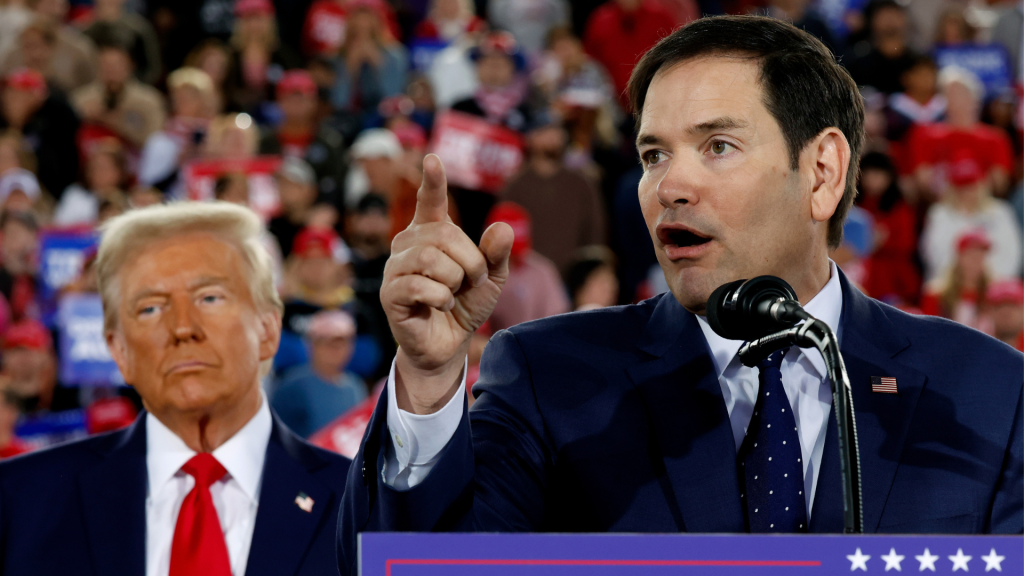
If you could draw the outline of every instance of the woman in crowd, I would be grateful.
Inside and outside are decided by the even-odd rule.
[[[928,285],[921,302],[921,310],[926,314],[943,317],[992,334],[991,322],[984,313],[986,308],[986,294],[992,278],[985,265],[985,257],[991,247],[991,243],[983,231],[969,231],[956,239],[957,253],[956,260],[950,265],[942,276]]]
[[[336,67],[337,75],[331,94],[331,102],[336,110],[352,112],[374,110],[383,99],[400,94],[405,86],[408,67],[408,55],[404,47],[392,39],[386,28],[378,6],[370,0],[352,0],[347,3],[348,17],[344,43],[337,59]]]
[[[53,224],[60,227],[95,224],[100,216],[100,205],[104,200],[113,205],[124,204],[125,191],[129,186],[130,175],[127,171],[124,150],[117,140],[111,138],[96,143],[90,151],[86,160],[82,182],[71,185],[64,192],[53,216]]]

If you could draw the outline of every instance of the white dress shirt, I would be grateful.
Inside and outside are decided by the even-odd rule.
[[[244,576],[257,514],[264,462],[272,428],[272,419],[265,395],[256,415],[229,440],[213,451],[213,455],[227,471],[226,475],[209,488],[226,542],[233,576]],[[197,454],[151,413],[146,417],[148,488],[146,503],[146,576],[168,576],[172,545],[178,514],[184,499],[194,486],[194,477],[180,470],[182,466]]]
[[[414,487],[426,477],[436,462],[442,450],[454,434],[461,420],[465,398],[465,369],[460,389],[442,409],[430,415],[415,415],[398,408],[395,396],[395,368],[393,362],[388,381],[388,411],[387,420],[391,441],[387,446],[383,478],[388,485],[401,490]],[[832,398],[827,371],[823,360],[816,350],[804,350],[794,347],[786,353],[781,367],[783,384],[794,412],[800,439],[804,471],[805,495],[809,519],[822,456]],[[698,320],[713,357],[732,427],[737,450],[741,444],[752,414],[759,386],[757,369],[743,366],[737,354],[743,342],[724,339],[713,332],[704,317],[698,316]],[[843,297],[836,265],[830,261],[830,278],[822,290],[803,307],[809,314],[824,322],[837,334],[843,303]]]

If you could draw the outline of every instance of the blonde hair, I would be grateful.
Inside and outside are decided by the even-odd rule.
[[[167,85],[169,89],[174,90],[183,87],[188,86],[197,90],[204,98],[208,98],[214,95],[214,88],[212,80],[208,74],[201,69],[189,66],[185,66],[176,70],[167,76]]]
[[[118,276],[127,264],[145,248],[157,242],[189,233],[210,233],[239,249],[246,264],[247,283],[256,306],[261,310],[282,313],[283,305],[274,285],[272,261],[260,239],[264,228],[258,216],[247,208],[224,202],[181,202],[152,206],[127,212],[108,221],[101,227],[102,237],[95,265],[98,288],[103,302],[105,330],[114,330],[118,323],[117,313],[121,297]]]
[[[985,90],[983,85],[976,74],[965,68],[954,65],[948,65],[941,69],[938,76],[938,83],[940,90],[944,92],[951,85],[955,83],[963,85],[979,103],[984,101]]]
[[[255,122],[245,114],[231,114],[219,115],[211,121],[207,134],[206,143],[206,157],[223,157],[227,154],[224,148],[224,141],[228,132],[237,130],[242,132],[246,149],[245,153],[247,157],[257,155],[259,147],[259,132]],[[248,119],[243,122],[242,117]],[[242,129],[242,125],[247,126]]]

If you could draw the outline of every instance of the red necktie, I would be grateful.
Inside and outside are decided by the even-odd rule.
[[[226,470],[210,453],[199,453],[182,466],[182,470],[195,478],[195,486],[186,496],[179,511],[172,544],[169,576],[231,576],[230,560],[218,516],[209,490],[209,486],[226,475]]]

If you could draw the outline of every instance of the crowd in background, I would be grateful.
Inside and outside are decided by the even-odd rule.
[[[392,238],[412,220],[424,154],[435,150],[449,168],[449,216],[476,241],[491,222],[508,222],[515,231],[510,277],[492,316],[474,339],[470,354],[470,384],[487,338],[500,328],[555,314],[635,302],[667,290],[636,196],[641,173],[624,89],[636,58],[670,31],[703,14],[758,13],[790,21],[823,40],[860,85],[866,108],[866,146],[860,165],[859,195],[834,261],[867,294],[910,312],[947,317],[1024,349],[1024,289],[1022,274],[1022,7],[1018,0],[606,0],[70,0],[0,0],[0,458],[132,422],[142,404],[108,367],[96,305],[93,270],[97,226],[122,212],[161,202],[219,200],[248,205],[267,221],[265,238],[285,306],[281,347],[266,381],[267,398],[286,424],[307,438],[371,405],[396,349],[377,297]],[[85,373],[69,356],[106,360],[107,371]]]

